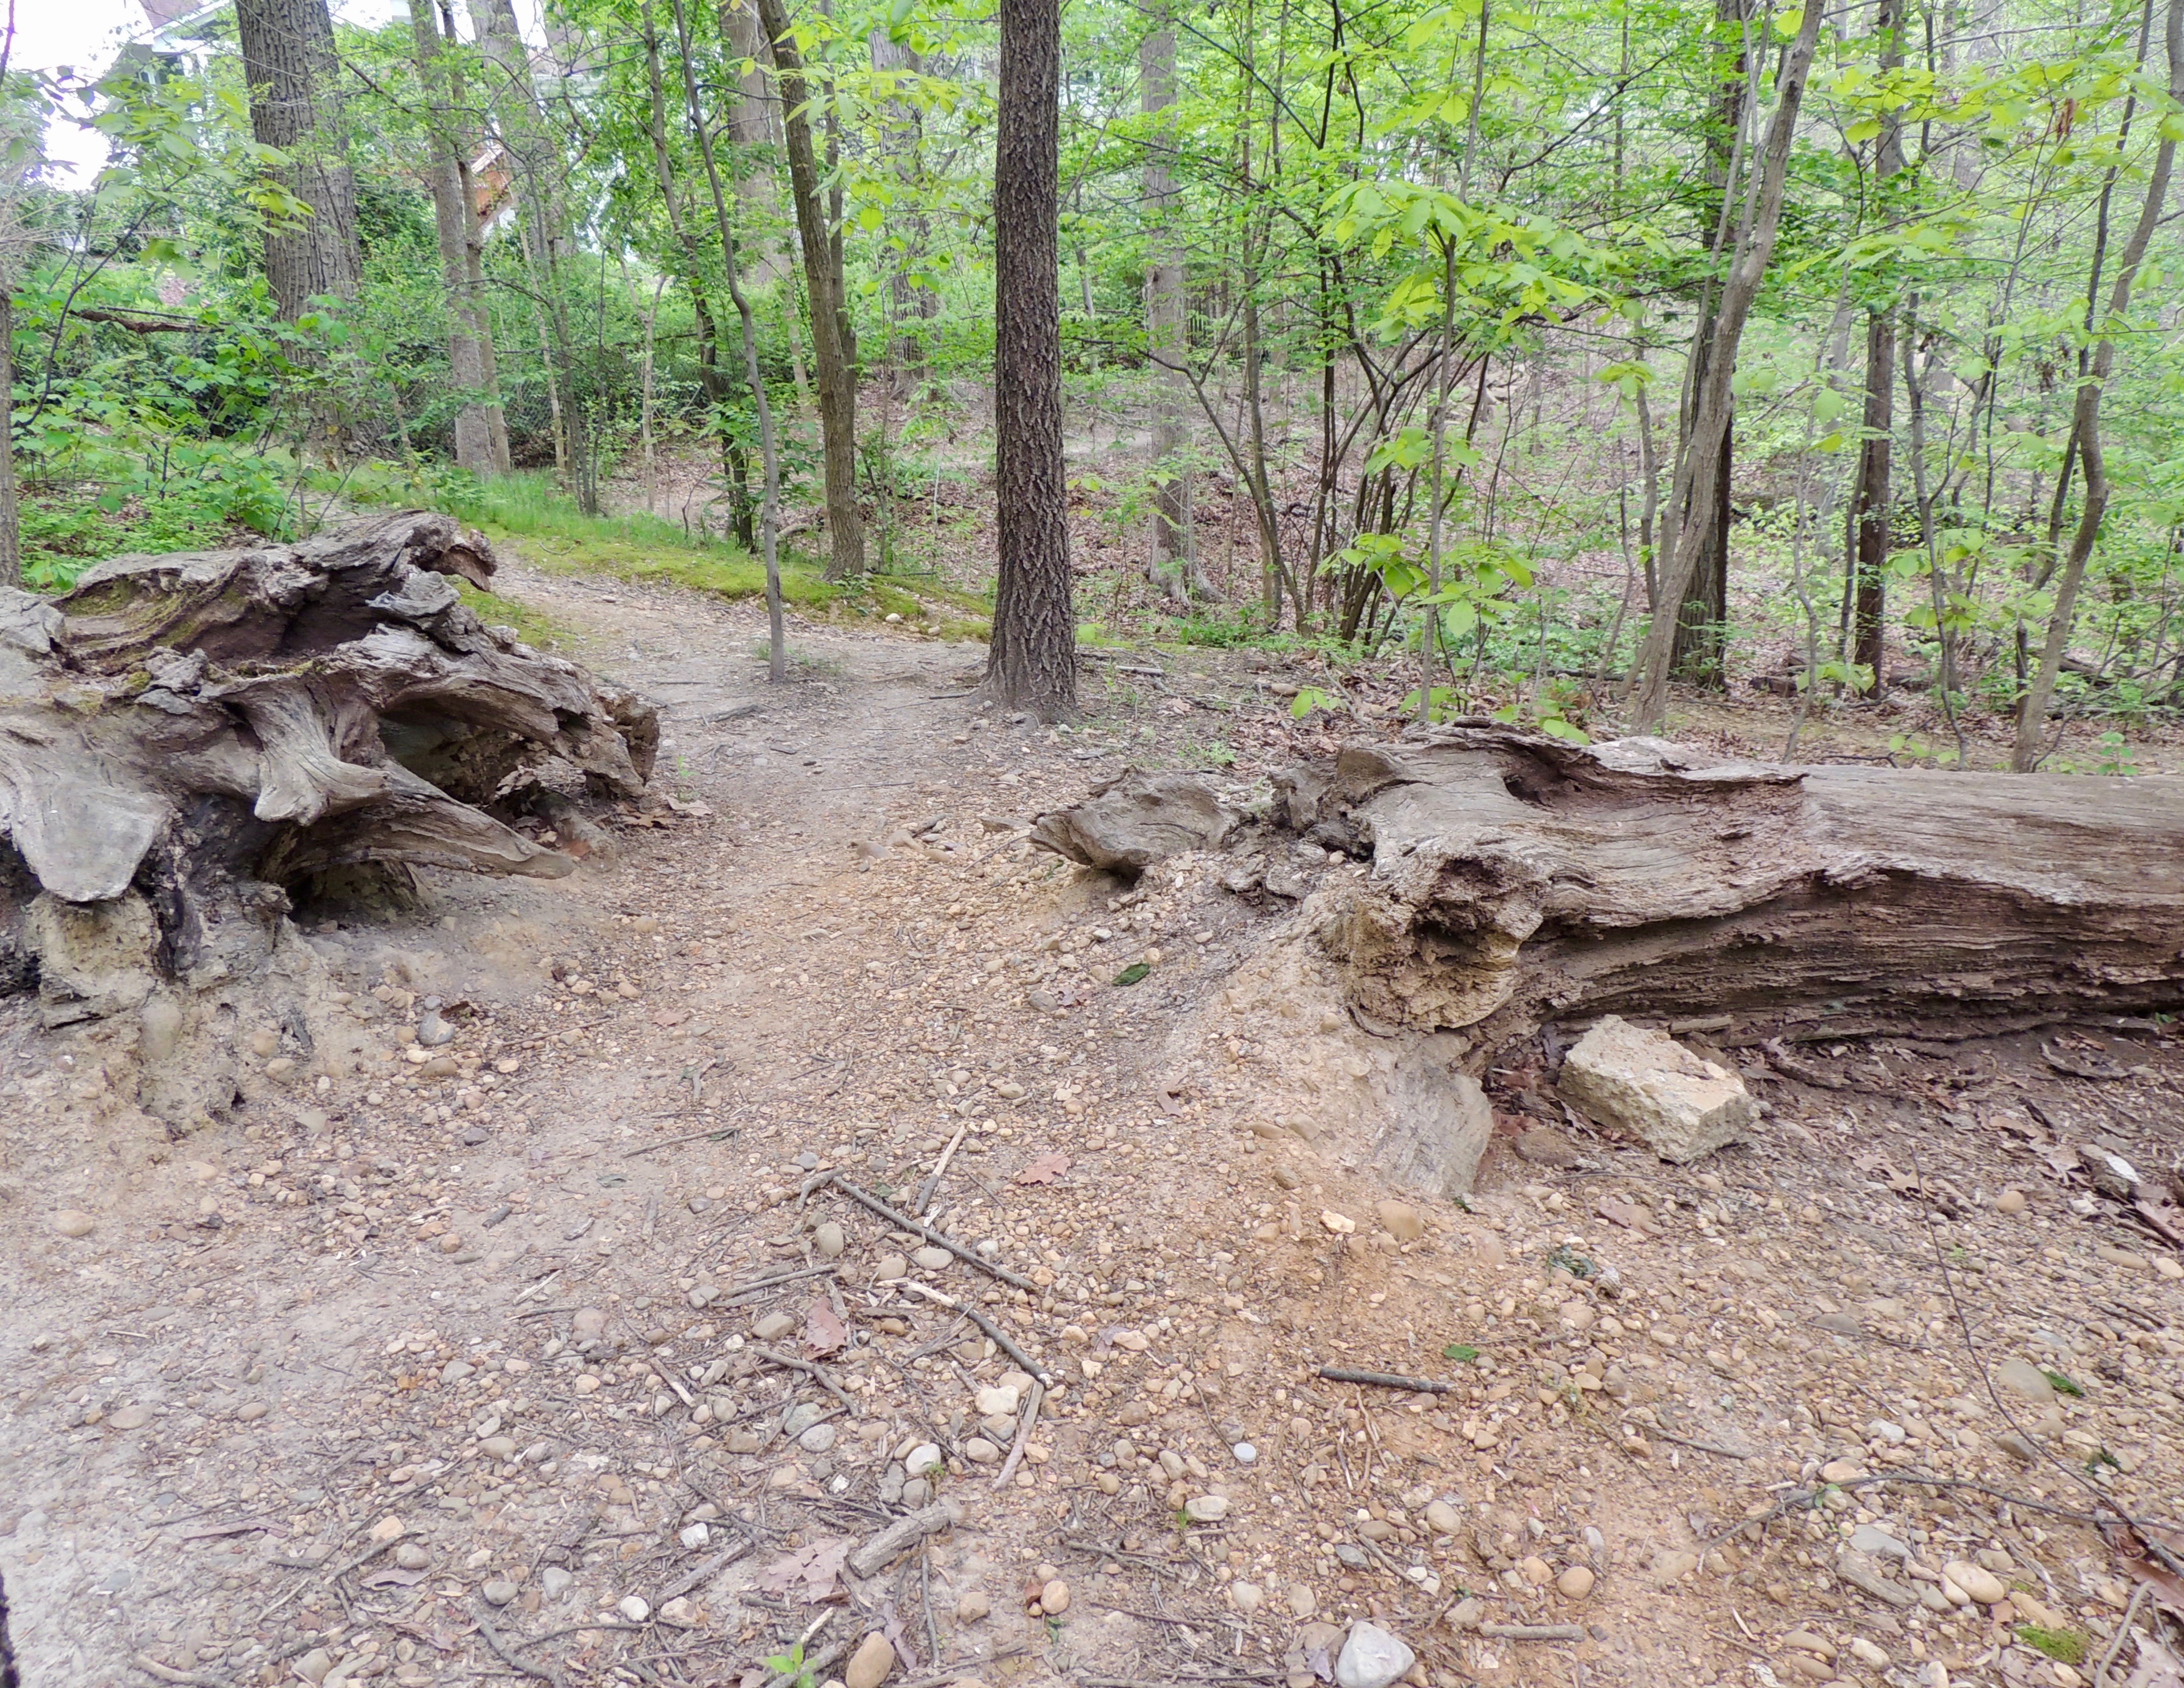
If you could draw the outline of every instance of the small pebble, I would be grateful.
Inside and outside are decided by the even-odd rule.
[[[959,1598],[955,1613],[959,1622],[966,1624],[976,1623],[986,1618],[991,1612],[990,1598],[983,1591],[975,1589],[967,1591]]]
[[[876,1632],[866,1636],[853,1655],[844,1674],[844,1688],[878,1688],[894,1668],[897,1657],[893,1646],[883,1635]]]
[[[830,1222],[820,1225],[812,1234],[815,1251],[823,1258],[831,1260],[840,1257],[846,1247],[846,1240],[842,1227]]]
[[[1071,1592],[1066,1582],[1058,1578],[1046,1581],[1040,1591],[1039,1605],[1041,1611],[1047,1615],[1057,1615],[1067,1610],[1071,1602]]]
[[[2028,1198],[2022,1189],[2013,1187],[2002,1191],[1996,1203],[1997,1211],[2006,1215],[2014,1215],[2024,1212],[2028,1204]]]
[[[649,1619],[651,1612],[649,1603],[641,1597],[633,1595],[626,1596],[617,1602],[616,1610],[624,1619],[633,1624],[643,1624]]]
[[[917,1267],[928,1272],[938,1272],[950,1266],[955,1258],[950,1251],[935,1245],[927,1245],[914,1251],[911,1259]]]
[[[53,1214],[51,1223],[53,1229],[63,1236],[74,1239],[87,1235],[96,1228],[96,1220],[89,1214],[80,1210],[63,1209]]]
[[[1567,1598],[1573,1600],[1583,1600],[1590,1595],[1595,1586],[1596,1574],[1591,1568],[1584,1566],[1573,1566],[1563,1571],[1555,1582],[1557,1591]]]
[[[506,1580],[492,1580],[483,1585],[480,1593],[488,1604],[497,1607],[504,1607],[515,1599],[518,1591],[517,1584]]]

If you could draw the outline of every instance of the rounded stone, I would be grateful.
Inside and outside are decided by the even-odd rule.
[[[641,1597],[633,1595],[624,1597],[617,1602],[616,1610],[624,1619],[632,1624],[643,1624],[649,1619],[651,1612],[649,1603]]]
[[[73,1239],[86,1236],[96,1228],[96,1220],[89,1214],[80,1210],[63,1209],[54,1213],[51,1221],[52,1228],[62,1236]]]
[[[1220,1521],[1227,1517],[1229,1507],[1228,1497],[1217,1495],[1206,1495],[1192,1497],[1185,1501],[1184,1510],[1187,1518],[1195,1523],[1209,1523]]]
[[[799,1438],[799,1446],[805,1451],[816,1454],[827,1451],[834,1446],[838,1435],[837,1426],[831,1422],[815,1424],[805,1429]]]
[[[928,1272],[938,1272],[946,1267],[954,1261],[954,1256],[947,1250],[933,1245],[928,1245],[916,1250],[911,1258],[917,1267]]]
[[[974,1397],[977,1412],[983,1417],[1014,1415],[1019,1409],[1020,1400],[1017,1390],[1011,1386],[1002,1385],[980,1388]]]
[[[125,1431],[139,1429],[149,1422],[153,1415],[151,1408],[146,1405],[133,1403],[118,1409],[107,1421],[111,1429]]]
[[[843,1228],[838,1224],[829,1222],[818,1226],[813,1234],[814,1247],[822,1257],[831,1260],[840,1257],[845,1250],[846,1240]]]
[[[1238,1611],[1246,1613],[1256,1612],[1263,1602],[1263,1591],[1260,1585],[1246,1581],[1240,1581],[1230,1584],[1229,1593],[1231,1601]]]
[[[1071,1602],[1071,1592],[1066,1582],[1059,1579],[1048,1580],[1042,1587],[1039,1599],[1039,1610],[1048,1615],[1057,1615],[1067,1610]]]
[[[990,1598],[983,1591],[975,1589],[966,1591],[958,1600],[956,1609],[957,1621],[966,1624],[976,1623],[986,1618],[991,1612]]]
[[[1416,1662],[1415,1653],[1396,1636],[1375,1624],[1362,1621],[1353,1625],[1336,1662],[1335,1680],[1339,1688],[1390,1688],[1407,1674]]]
[[[894,1648],[883,1635],[874,1633],[867,1635],[856,1649],[844,1671],[844,1680],[847,1688],[878,1688],[896,1665]]]
[[[1584,1600],[1591,1593],[1596,1583],[1596,1574],[1588,1567],[1580,1565],[1569,1567],[1556,1579],[1556,1588],[1564,1597],[1573,1600]]]
[[[504,1607],[515,1599],[519,1591],[515,1583],[504,1579],[486,1582],[481,1590],[482,1596],[488,1604],[497,1607]]]
[[[2009,1591],[1997,1576],[1976,1563],[1964,1561],[1951,1561],[1943,1566],[1943,1577],[1979,1604],[1992,1606],[2006,1598]]]
[[[1461,1527],[1461,1517],[1454,1507],[1444,1500],[1436,1499],[1428,1503],[1424,1510],[1424,1517],[1429,1529],[1437,1535],[1454,1535]]]
[[[2023,1212],[2028,1205],[2028,1198],[2022,1189],[2012,1186],[2002,1191],[1996,1203],[1997,1211],[2005,1215],[2014,1215]]]
[[[998,1462],[1002,1457],[1002,1451],[992,1442],[983,1437],[974,1437],[967,1440],[963,1445],[962,1451],[965,1457],[975,1462],[984,1464]]]
[[[915,1478],[922,1478],[944,1462],[940,1449],[935,1444],[922,1443],[913,1447],[903,1461],[905,1470]]]
[[[402,1542],[393,1551],[393,1557],[397,1565],[404,1569],[422,1570],[430,1565],[430,1554],[425,1547],[415,1542]]]

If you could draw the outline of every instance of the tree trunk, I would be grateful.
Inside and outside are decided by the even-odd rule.
[[[773,59],[760,24],[755,0],[723,0],[719,14],[720,31],[730,53],[751,67],[736,73],[737,92],[727,109],[726,129],[732,155],[742,160],[734,187],[747,214],[740,226],[747,231],[738,245],[756,278],[770,283],[787,280],[794,265],[782,242],[770,237],[755,239],[749,231],[772,227],[778,212],[772,188],[773,166],[766,161],[780,138],[771,109],[767,70]]]
[[[504,405],[501,401],[489,297],[486,287],[483,259],[485,230],[476,214],[478,201],[471,167],[478,131],[476,125],[467,120],[458,124],[454,134],[460,204],[465,208],[463,253],[465,280],[481,332],[477,342],[479,362],[486,390],[493,397],[487,413],[495,472],[506,476],[513,469]],[[451,0],[437,0],[452,104],[458,113],[470,113],[462,56],[455,50],[461,43]]]
[[[2168,1011],[2184,1003],[2184,789],[2173,782],[1719,762],[1708,753],[1639,739],[1585,748],[1483,723],[1346,750],[1278,779],[1277,816],[1320,843],[1341,836],[1375,861],[1373,872],[1334,894],[1317,922],[1321,942],[1345,965],[1349,996],[1364,1014],[1419,1030],[1462,1029],[1490,1053],[1552,1022],[1578,1023],[1603,1013],[1734,1017],[1725,1044],[1892,1032],[1987,1031],[2086,1013]]]
[[[1885,619],[1886,564],[1892,548],[1892,477],[1896,309],[1892,298],[1869,309],[1862,443],[1850,515],[1852,621],[1851,659],[1871,671],[1868,694],[1878,699],[1886,690]],[[1878,68],[1884,75],[1903,66],[1901,0],[1877,0],[1875,16]],[[1900,114],[1893,106],[1882,115],[1874,164],[1876,187],[1881,190],[1904,168]]]
[[[1885,693],[1885,570],[1891,547],[1891,496],[1895,330],[1892,307],[1878,307],[1869,313],[1863,437],[1849,514],[1852,661],[1870,670],[1870,680],[1853,687],[1877,698]]]
[[[1060,70],[1060,0],[1002,0],[994,191],[996,265],[995,405],[999,572],[986,688],[1000,701],[1051,721],[1073,715],[1076,706],[1076,663],[1070,549],[1064,471],[1060,340],[1058,110]]]
[[[410,0],[410,16],[421,79],[426,90],[428,166],[446,304],[451,380],[464,396],[454,426],[457,466],[485,478],[504,471],[506,465],[496,447],[495,413],[502,408],[487,373],[491,328],[482,294],[471,285],[467,247],[474,211],[465,190],[461,139],[434,0]],[[504,420],[498,436],[504,442]]]
[[[494,81],[488,99],[511,165],[515,206],[540,326],[549,408],[554,419],[558,471],[585,513],[598,514],[596,481],[584,408],[575,391],[575,353],[560,270],[567,234],[558,151],[549,136],[526,47],[510,0],[470,0],[473,25]]]
[[[1146,297],[1149,354],[1156,371],[1150,458],[1155,482],[1150,524],[1150,572],[1153,582],[1176,601],[1211,595],[1198,565],[1194,526],[1190,430],[1184,420],[1190,398],[1186,375],[1179,366],[1189,352],[1184,246],[1176,228],[1177,192],[1170,165],[1174,145],[1166,119],[1149,151],[1143,175],[1144,217],[1149,237]],[[1145,115],[1158,118],[1175,105],[1175,33],[1163,0],[1139,48],[1141,105]]]
[[[1797,36],[1785,53],[1766,144],[1741,215],[1736,258],[1724,284],[1721,305],[1708,349],[1704,376],[1696,391],[1690,448],[1680,466],[1669,507],[1685,513],[1672,549],[1662,561],[1660,602],[1668,605],[1682,604],[1711,540],[1717,515],[1723,447],[1730,421],[1731,381],[1743,327],[1771,258],[1779,230],[1789,153],[1817,40],[1821,8],[1806,8]],[[1657,727],[1664,716],[1677,620],[1673,614],[1655,614],[1632,675],[1632,714],[1641,727]]]
[[[1723,625],[1727,618],[1730,496],[1735,457],[1734,399],[1716,454],[1714,502],[1708,521],[1708,543],[1677,616],[1672,670],[1687,682],[1719,690],[1725,682]],[[1713,261],[1719,265],[1733,237],[1736,192],[1733,176],[1742,150],[1738,143],[1747,117],[1750,68],[1745,34],[1753,16],[1753,0],[1716,0],[1716,31],[1734,36],[1734,51],[1722,51],[1712,118],[1708,132],[1708,175],[1718,192]],[[1696,420],[1696,395],[1701,385],[1715,330],[1717,301],[1709,285],[1693,333],[1693,348],[1680,419],[1684,432],[1679,447],[1688,451],[1688,431]]]
[[[354,181],[347,164],[332,29],[326,0],[237,0],[237,19],[254,139],[281,149],[287,160],[276,173],[281,185],[312,209],[298,230],[266,236],[265,267],[280,317],[291,323],[301,318],[315,297],[354,298],[361,271]]]
[[[863,574],[866,566],[863,525],[856,493],[856,438],[855,370],[841,331],[846,309],[821,190],[819,168],[805,103],[810,96],[804,69],[782,0],[757,0],[760,20],[777,66],[791,189],[809,295],[824,460],[827,515],[831,547],[827,578],[841,581]]]
[[[2140,217],[2122,253],[2088,373],[2076,389],[2072,432],[2084,476],[2083,502],[2069,552],[2057,581],[2055,601],[2037,669],[2019,705],[2012,766],[2022,773],[2038,766],[2049,708],[2072,628],[2076,599],[2103,521],[2110,490],[2100,436],[2102,397],[2114,365],[2116,333],[2128,310],[2136,279],[2161,218],[2174,169],[2176,145],[2165,122],[2148,180]],[[2165,13],[2164,34],[2172,103],[2184,103],[2184,0],[2169,0]]]
[[[783,603],[777,559],[779,459],[775,425],[758,355],[755,315],[740,281],[733,220],[710,131],[705,120],[694,64],[694,50],[684,0],[672,0],[681,59],[687,118],[696,139],[710,187],[726,282],[739,318],[748,386],[760,432],[763,478],[760,526],[769,621],[769,681],[777,685],[788,678]],[[740,537],[749,542],[747,489],[739,486]]]

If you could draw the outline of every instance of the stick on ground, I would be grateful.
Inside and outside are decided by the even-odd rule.
[[[1433,1394],[1451,1393],[1456,1385],[1447,1383],[1412,1378],[1392,1373],[1323,1366],[1318,1370],[1318,1376],[1329,1380],[1380,1386],[1393,1389]]]
[[[935,1231],[915,1218],[897,1210],[836,1174],[832,1182],[846,1195],[903,1230],[920,1236],[1016,1288],[1029,1292],[1036,1287],[1028,1279],[983,1258],[976,1251],[944,1234]]]

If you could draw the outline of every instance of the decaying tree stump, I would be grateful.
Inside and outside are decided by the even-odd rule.
[[[1585,749],[1511,728],[1480,724],[1410,736],[1394,746],[1357,746],[1279,781],[1279,817],[1296,832],[1372,856],[1371,872],[1307,905],[1360,1011],[1418,1030],[1464,1029],[1490,1050],[1551,1022],[1623,1015],[1729,1017],[1719,1040],[1999,1030],[2086,1015],[2136,1015],[2184,1005],[2184,780],[1940,772],[1861,766],[1786,766],[1723,761],[1657,740],[1630,738]]]
[[[0,590],[0,900],[13,939],[0,983],[40,986],[48,1023],[143,1009],[154,994],[211,990],[275,972],[290,900],[332,876],[405,876],[411,866],[558,877],[573,866],[497,819],[543,785],[634,797],[649,777],[658,733],[651,705],[480,621],[446,577],[487,583],[495,566],[486,542],[442,515],[408,511],[295,545],[108,560],[58,600]],[[169,1043],[186,1014],[174,1007],[147,1014],[148,1037]]]

